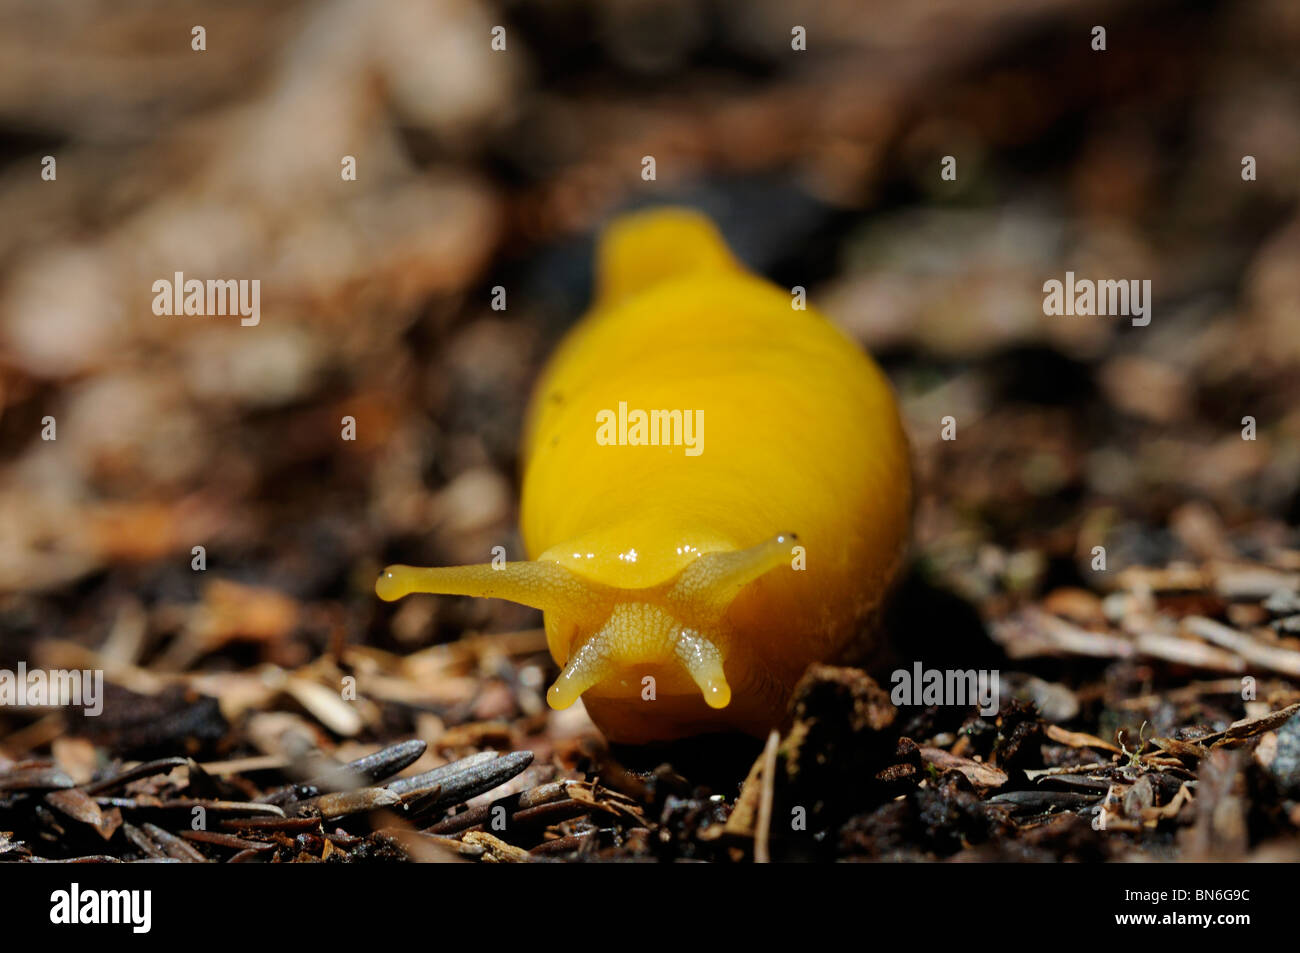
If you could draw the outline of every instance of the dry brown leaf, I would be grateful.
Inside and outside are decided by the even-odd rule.
[[[1123,754],[1121,748],[1114,744],[1087,733],[1069,731],[1058,726],[1049,724],[1045,726],[1045,733],[1049,739],[1072,748],[1097,748],[1117,754]]]
[[[956,770],[962,774],[978,789],[987,790],[1000,787],[1008,781],[1008,775],[997,767],[952,754],[940,748],[922,747],[920,751],[923,760],[941,770]]]

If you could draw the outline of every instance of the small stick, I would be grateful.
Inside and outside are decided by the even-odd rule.
[[[769,840],[774,798],[774,788],[777,759],[777,752],[780,740],[779,732],[774,729],[769,734],[764,751],[763,773],[759,807],[757,816],[754,852],[754,863],[770,863]]]

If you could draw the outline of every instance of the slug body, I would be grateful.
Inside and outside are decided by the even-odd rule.
[[[908,448],[886,378],[860,348],[820,313],[793,308],[790,293],[744,270],[708,220],[690,211],[669,209],[631,215],[616,221],[599,243],[597,300],[555,353],[534,394],[523,450],[522,531],[530,562],[434,569],[389,566],[375,587],[385,600],[420,591],[505,598],[543,609],[549,649],[562,670],[547,698],[558,709],[582,697],[590,716],[612,741],[639,743],[713,731],[737,730],[760,735],[781,721],[792,688],[809,663],[835,659],[856,635],[863,617],[879,604],[903,557],[911,507]]]

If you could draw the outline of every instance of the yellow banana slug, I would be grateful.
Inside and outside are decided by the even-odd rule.
[[[421,591],[507,599],[542,609],[549,650],[562,671],[547,693],[551,707],[566,708],[581,696],[592,719],[613,742],[639,743],[732,729],[760,735],[781,721],[793,686],[811,662],[834,660],[854,638],[865,615],[879,604],[903,558],[911,509],[911,481],[906,441],[888,381],[870,358],[820,313],[793,307],[790,293],[749,272],[735,259],[710,221],[690,210],[662,209],[625,216],[609,227],[598,246],[596,301],[554,354],[533,395],[523,446],[521,525],[529,561],[444,568],[387,567],[375,586],[383,600]]]

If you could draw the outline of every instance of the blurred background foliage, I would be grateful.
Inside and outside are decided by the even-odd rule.
[[[350,642],[410,651],[476,630],[522,628],[536,617],[508,604],[433,599],[379,607],[369,587],[383,562],[480,562],[500,543],[516,556],[517,437],[530,385],[544,355],[587,302],[593,233],[620,209],[684,201],[713,214],[743,259],[780,283],[807,286],[811,300],[878,356],[900,390],[918,461],[917,558],[923,573],[995,617],[1026,596],[1078,582],[1092,545],[1108,545],[1112,567],[1294,551],[1300,504],[1300,6],[1292,0],[1217,2],[664,0],[228,0],[199,2],[4,0],[0,23],[0,664],[80,645],[122,666],[230,668],[259,659],[293,667]],[[1041,284],[1065,273],[1153,280],[1153,322],[1043,316]],[[262,324],[153,315],[151,283],[174,274],[261,280]],[[938,440],[943,415],[958,417],[959,440]],[[57,157],[57,181],[41,181],[41,156]],[[207,547],[207,573],[190,570],[193,546]],[[1242,156],[1257,157],[1258,181],[1241,180]],[[957,158],[957,181],[939,179],[942,156]],[[1241,440],[1242,416],[1258,419],[1258,441]],[[508,289],[507,311],[489,309],[494,285]],[[807,51],[791,50],[792,26],[807,28]],[[356,442],[339,439],[344,415],[357,419]],[[1107,27],[1107,50],[1091,49],[1093,25]],[[190,49],[193,25],[206,28],[206,52]],[[493,26],[506,26],[506,51],[490,49]],[[641,180],[644,155],[656,157],[657,181]],[[356,156],[357,181],[340,178],[345,155]],[[57,441],[40,439],[45,416],[57,419]]]

